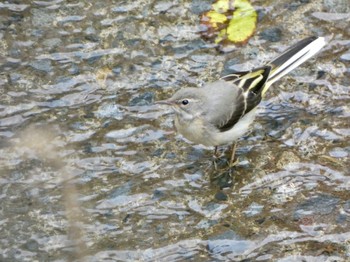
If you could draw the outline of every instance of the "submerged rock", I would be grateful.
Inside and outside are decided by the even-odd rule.
[[[282,29],[278,27],[273,27],[269,28],[260,33],[260,38],[271,42],[277,42],[281,41],[282,37]]]
[[[323,195],[320,195],[314,196],[302,203],[297,206],[294,213],[294,220],[298,220],[304,217],[312,215],[327,215],[331,213],[335,210],[336,206],[339,202],[339,198],[329,195],[321,194]]]
[[[139,95],[135,97],[129,102],[129,106],[142,106],[151,104],[153,101],[155,96],[153,92],[146,92],[144,93]]]
[[[52,69],[51,61],[47,59],[42,59],[44,60],[36,60],[29,63],[30,66],[37,71],[41,73],[47,73],[51,72],[53,68]]]

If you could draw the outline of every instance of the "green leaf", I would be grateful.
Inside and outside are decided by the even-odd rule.
[[[213,9],[201,15],[201,23],[206,26],[207,30],[201,33],[203,37],[211,39],[216,43],[222,45],[232,43],[240,44],[242,43],[246,43],[250,37],[254,34],[256,28],[257,18],[257,14],[253,7],[248,0],[217,0],[212,6]]]
[[[214,26],[212,27],[218,27],[218,24],[223,23],[227,21],[227,17],[223,14],[218,13],[214,11],[209,11],[207,15],[210,19],[210,23]]]
[[[220,13],[224,13],[228,11],[230,6],[229,0],[219,0],[215,2],[212,6],[212,8],[215,12]]]
[[[229,40],[235,43],[241,43],[247,41],[253,34],[255,32],[257,20],[257,13],[251,5],[247,0],[241,0],[239,1],[235,1],[236,7],[235,11],[233,13],[233,17],[230,21],[227,30],[228,41]]]

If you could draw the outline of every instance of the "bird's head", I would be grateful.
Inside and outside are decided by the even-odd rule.
[[[175,112],[181,119],[188,120],[192,120],[197,116],[205,114],[205,109],[206,97],[200,88],[185,88],[176,92],[172,97],[167,100],[157,101],[156,104],[162,104],[171,106]]]

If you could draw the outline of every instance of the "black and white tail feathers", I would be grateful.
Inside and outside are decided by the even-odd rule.
[[[322,37],[316,37],[312,36],[304,39],[298,42],[289,48],[276,58],[264,66],[249,71],[237,72],[225,76],[220,79],[232,82],[244,90],[244,92],[252,92],[256,95],[263,96],[271,85],[285,75],[300,65],[320,51],[320,50],[325,44],[325,39]]]

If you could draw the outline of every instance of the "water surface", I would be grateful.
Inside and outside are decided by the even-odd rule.
[[[260,17],[256,34],[246,46],[220,48],[201,39],[198,14],[210,6],[210,1],[54,1],[11,1],[0,4],[0,233],[0,261],[103,261],[348,261],[350,254],[350,174],[349,170],[350,138],[350,35],[348,20],[349,7],[345,1],[252,1]],[[225,166],[230,151],[223,146],[218,171],[212,168],[212,151],[200,146],[190,144],[174,132],[171,111],[153,104],[154,100],[167,98],[181,87],[200,86],[232,70],[245,70],[267,62],[291,44],[310,35],[324,35],[329,42],[321,54],[294,71],[273,86],[259,108],[259,114],[251,132],[240,140],[238,149],[239,165],[229,171]]]

